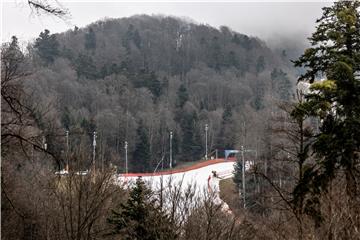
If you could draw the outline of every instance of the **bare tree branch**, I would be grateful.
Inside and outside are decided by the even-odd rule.
[[[31,9],[35,11],[37,15],[41,15],[43,13],[52,15],[60,18],[64,18],[69,15],[69,10],[60,5],[61,4],[57,1],[54,2],[56,3],[51,4],[46,0],[28,0],[28,5],[29,5]]]

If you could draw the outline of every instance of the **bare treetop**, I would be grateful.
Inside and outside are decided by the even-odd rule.
[[[38,15],[45,14],[53,15],[55,16],[63,19],[69,16],[70,14],[69,10],[63,6],[56,0],[49,1],[47,0],[28,0],[28,3],[33,12],[34,12]]]

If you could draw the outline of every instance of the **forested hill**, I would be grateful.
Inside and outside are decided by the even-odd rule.
[[[106,164],[111,163],[123,168],[124,164],[124,140],[129,142],[129,162],[133,171],[141,171],[152,170],[163,156],[167,166],[169,155],[169,131],[174,132],[173,143],[174,160],[179,161],[199,160],[205,153],[205,124],[209,125],[208,138],[209,152],[218,149],[233,148],[242,144],[255,145],[255,139],[262,139],[265,130],[266,112],[275,101],[289,100],[292,95],[292,87],[295,82],[290,63],[285,54],[274,53],[259,39],[234,32],[227,27],[215,28],[171,17],[141,15],[128,18],[102,20],[83,28],[76,28],[60,34],[52,34],[47,29],[28,47],[34,73],[26,83],[27,89],[36,102],[51,103],[57,109],[51,113],[61,129],[70,131],[70,147],[76,148],[80,142],[90,148],[93,131],[97,131],[97,157],[103,159]],[[64,146],[51,146],[51,133],[46,139],[53,151],[60,153]],[[50,126],[43,125],[44,130]]]

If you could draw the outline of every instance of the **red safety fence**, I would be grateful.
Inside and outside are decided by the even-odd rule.
[[[219,159],[215,159],[202,162],[194,164],[194,165],[181,168],[163,171],[161,171],[154,173],[135,173],[121,174],[121,176],[128,177],[135,177],[142,176],[140,177],[151,176],[156,176],[167,175],[171,174],[187,172],[188,171],[197,169],[211,165],[221,163],[231,162],[235,162],[237,160],[234,158],[227,158],[227,160],[226,160],[223,158],[217,158]]]

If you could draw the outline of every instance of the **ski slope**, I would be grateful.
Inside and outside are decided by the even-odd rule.
[[[144,181],[149,184],[150,187],[154,189],[160,189],[161,180],[166,186],[166,183],[170,182],[175,185],[179,185],[180,182],[182,187],[184,189],[189,185],[196,185],[196,192],[201,196],[204,190],[207,191],[214,191],[216,196],[215,197],[215,201],[220,204],[221,202],[223,205],[223,210],[229,210],[227,204],[222,201],[219,196],[219,180],[229,178],[233,176],[234,166],[234,159],[229,160],[219,159],[214,160],[210,160],[194,166],[182,169],[171,171],[156,173],[137,173],[121,174],[117,177],[120,184],[125,184],[125,186],[132,186],[140,175]],[[214,175],[214,170],[216,173],[216,178]]]
[[[215,171],[220,177],[224,176],[231,177],[232,173],[234,169],[234,161],[228,160],[230,161],[206,165],[198,168],[187,170],[186,168],[179,171],[160,173],[152,174],[144,173],[140,173],[120,174],[118,179],[123,182],[134,182],[140,175],[144,181],[156,187],[160,182],[161,177],[163,182],[167,182],[171,179],[174,183],[182,181],[184,186],[185,185],[196,183],[199,188],[208,188],[208,182],[209,176],[212,180],[213,176],[213,171]]]

